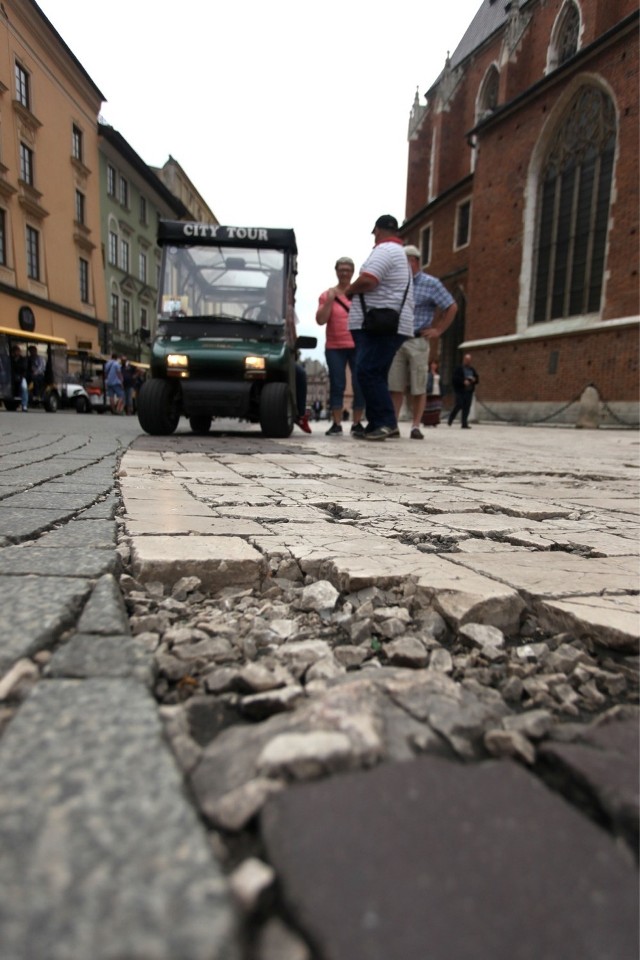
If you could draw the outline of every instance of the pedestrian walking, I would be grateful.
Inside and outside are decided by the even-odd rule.
[[[361,268],[358,277],[347,287],[345,294],[351,301],[349,325],[356,347],[356,375],[365,400],[367,426],[361,435],[353,434],[356,438],[371,441],[380,441],[399,436],[396,414],[388,386],[389,369],[397,350],[405,340],[413,335],[413,291],[412,274],[398,234],[398,220],[387,213],[377,218],[373,231],[375,246]]]
[[[463,356],[462,364],[455,368],[452,379],[455,396],[455,404],[448,418],[448,425],[451,426],[459,412],[461,412],[462,428],[469,429],[468,418],[475,389],[479,381],[479,375],[471,364],[472,356],[468,353]]]
[[[429,364],[429,371],[427,377],[426,402],[422,420],[423,425],[436,427],[440,424],[440,420],[442,405],[442,396],[441,377],[439,371],[439,366],[437,360],[432,360]]]
[[[326,434],[330,436],[343,435],[342,423],[346,382],[346,369],[350,369],[353,392],[353,422],[351,428],[351,435],[360,435],[365,431],[361,422],[364,410],[364,400],[355,371],[356,351],[354,340],[349,328],[350,301],[346,297],[345,293],[352,279],[355,268],[354,261],[347,257],[341,257],[336,261],[335,268],[337,279],[337,285],[323,292],[319,298],[319,305],[316,315],[316,322],[320,325],[326,325],[325,355],[329,373],[330,389],[329,406],[332,422]]]
[[[455,318],[458,308],[455,300],[439,279],[420,271],[420,251],[416,246],[408,245],[404,250],[413,275],[414,315],[413,337],[406,340],[398,350],[393,360],[389,374],[389,387],[398,420],[407,389],[410,394],[412,421],[410,439],[423,440],[423,434],[420,428],[425,407],[426,396],[425,392],[430,350],[429,341],[438,338],[451,324]]]

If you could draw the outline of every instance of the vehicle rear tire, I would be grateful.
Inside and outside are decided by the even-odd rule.
[[[193,433],[199,435],[205,435],[209,433],[212,421],[212,417],[204,415],[197,415],[199,416],[194,416],[189,419],[190,426]]]
[[[144,431],[152,435],[168,435],[174,432],[178,424],[180,416],[178,405],[178,397],[177,388],[165,380],[153,379],[143,383],[138,399],[138,418],[140,425]]]
[[[76,399],[76,412],[79,414],[83,414],[90,413],[92,410],[91,404],[87,398],[79,395]]]
[[[283,438],[290,436],[294,423],[293,402],[288,383],[268,383],[262,388],[259,411],[261,430],[266,437]]]
[[[45,396],[43,403],[45,411],[49,413],[57,413],[59,406],[59,399],[57,393],[51,392]]]

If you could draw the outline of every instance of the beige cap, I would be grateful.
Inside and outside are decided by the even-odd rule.
[[[420,251],[417,246],[413,245],[409,245],[404,247],[404,251],[407,256],[412,256],[420,259],[421,255]]]

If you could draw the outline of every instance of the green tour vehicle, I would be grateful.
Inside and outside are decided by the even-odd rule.
[[[159,221],[158,240],[162,252],[157,331],[152,345],[150,371],[138,398],[138,419],[143,430],[152,435],[169,435],[175,430],[182,415],[188,419],[192,432],[206,435],[214,418],[231,418],[259,424],[265,437],[289,437],[296,417],[304,413],[296,408],[295,369],[297,350],[316,347],[316,337],[296,337],[294,308],[297,247],[293,229],[224,226],[194,222]]]

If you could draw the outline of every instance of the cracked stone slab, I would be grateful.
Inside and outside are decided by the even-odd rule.
[[[47,578],[34,576],[18,577],[8,577],[0,575],[0,606],[4,624],[0,646],[0,671],[6,670],[19,658],[32,655],[40,650],[51,646],[64,630],[73,624],[91,590],[91,582],[87,579],[55,577]]]
[[[637,719],[599,725],[590,728],[579,742],[565,744],[552,742],[543,744],[540,750],[540,754],[547,767],[554,770],[556,782],[563,781],[562,793],[570,796],[575,792],[582,794],[585,790],[590,794],[595,807],[599,807],[606,819],[629,844],[632,851],[637,854],[638,845],[640,810],[638,754],[640,745]]]
[[[53,509],[25,509],[19,510],[14,507],[9,507],[7,500],[0,500],[0,535],[13,542],[34,537],[41,533],[54,524],[67,520],[73,515],[73,511]]]
[[[579,960],[633,960],[637,955],[638,904],[637,877],[633,863],[606,834],[525,770],[510,761],[491,761],[472,766],[427,757],[293,787],[270,798],[260,818],[270,861],[277,870],[286,906],[296,925],[312,939],[324,960],[371,960],[375,957],[412,960],[468,960],[567,960],[567,943]]]
[[[203,589],[215,591],[226,586],[255,586],[267,571],[266,561],[260,553],[239,537],[211,536],[159,536],[134,537],[131,546],[131,558],[134,575],[143,582],[157,580],[167,584],[173,584],[183,577],[196,576],[201,580]]]
[[[589,533],[572,532],[567,530],[563,530],[553,534],[547,530],[543,535],[550,543],[554,543],[568,550],[575,546],[588,548],[591,553],[606,557],[620,557],[627,556],[638,557],[640,553],[640,541],[636,538],[621,536],[601,531],[593,531]]]
[[[3,772],[0,788],[0,938],[6,960],[53,956],[76,960],[144,957],[149,960],[238,960],[234,944],[236,920],[222,872],[212,857],[205,832],[184,793],[182,779],[165,744],[155,702],[139,683],[125,680],[51,680],[36,686],[0,741],[0,762]]]
[[[615,558],[602,558],[587,559],[571,554],[553,551],[549,552],[529,552],[508,555],[474,554],[473,560],[457,553],[453,562],[471,566],[475,572],[491,577],[535,597],[560,598],[570,596],[595,594],[604,591],[623,594],[638,586],[626,568]]]
[[[183,517],[187,516],[211,517],[212,513],[210,506],[183,494],[176,496],[165,495],[162,499],[145,498],[141,499],[133,499],[129,497],[124,498],[125,509],[127,518],[131,520],[144,520],[153,522],[163,516],[174,516]]]
[[[568,597],[562,600],[553,600],[538,601],[533,607],[543,629],[566,631],[589,636],[605,647],[627,653],[637,653],[640,649],[640,597],[636,595],[618,596]]]
[[[106,573],[116,573],[118,566],[118,558],[115,551],[96,550],[91,546],[70,546],[62,550],[57,546],[46,547],[35,544],[8,547],[0,552],[0,575],[37,574],[53,577],[99,577]]]
[[[153,517],[149,516],[146,520],[125,520],[125,527],[128,535],[136,537],[148,534],[178,534],[187,535],[191,533],[219,536],[248,536],[264,533],[263,527],[253,519],[225,518],[212,515],[211,512],[204,516],[173,514],[168,515],[160,513]]]

